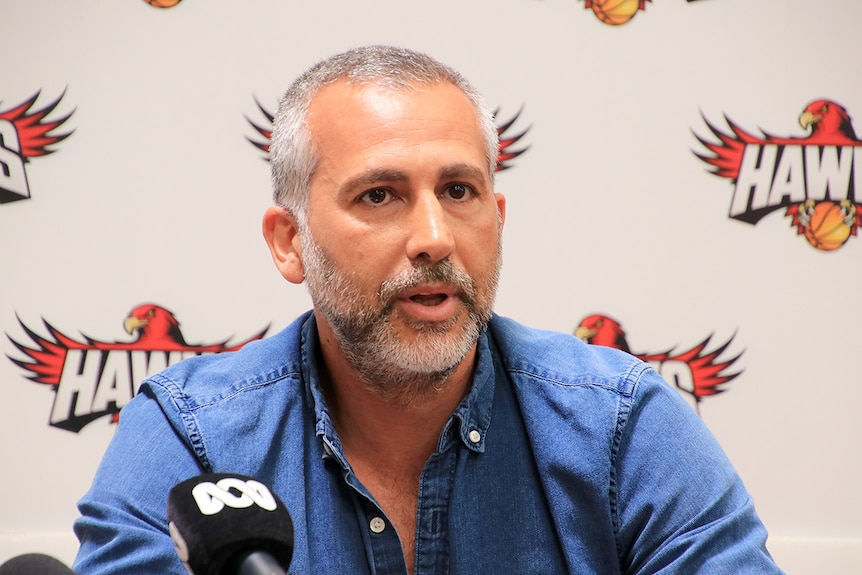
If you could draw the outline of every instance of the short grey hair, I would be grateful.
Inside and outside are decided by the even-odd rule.
[[[493,113],[486,108],[481,95],[462,74],[425,54],[411,50],[388,46],[367,46],[350,50],[320,61],[297,78],[281,99],[274,122],[270,146],[270,159],[274,201],[292,213],[302,228],[306,226],[309,186],[318,164],[319,158],[307,126],[307,113],[312,100],[324,87],[342,79],[358,84],[370,84],[402,90],[448,82],[460,89],[472,103],[477,113],[484,137],[489,170],[492,180],[495,172],[499,147],[497,130],[493,120]]]

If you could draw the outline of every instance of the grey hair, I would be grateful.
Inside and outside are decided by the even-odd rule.
[[[483,133],[490,174],[493,180],[499,147],[497,129],[493,120],[493,114],[484,105],[482,97],[463,75],[429,56],[412,50],[387,46],[367,46],[350,50],[320,61],[297,78],[281,99],[274,122],[270,146],[270,160],[274,202],[291,212],[303,228],[306,224],[309,186],[318,164],[319,159],[307,125],[307,115],[311,101],[326,86],[342,79],[358,84],[370,84],[404,90],[420,85],[432,85],[447,81],[460,89],[475,107]]]

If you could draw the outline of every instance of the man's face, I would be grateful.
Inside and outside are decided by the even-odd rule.
[[[472,104],[460,90],[447,83],[411,91],[395,91],[340,82],[323,89],[312,102],[307,120],[320,160],[310,186],[308,228],[301,233],[302,257],[309,289],[320,320],[332,329],[348,362],[368,381],[395,387],[381,390],[392,394],[405,381],[439,382],[473,350],[476,340],[491,314],[500,265],[500,233],[505,204],[503,197],[494,194],[481,129]]]

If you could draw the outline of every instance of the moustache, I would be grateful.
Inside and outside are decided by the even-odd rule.
[[[410,268],[383,282],[378,292],[378,297],[385,308],[390,308],[402,293],[425,283],[442,284],[452,290],[468,307],[472,307],[476,298],[476,292],[475,283],[470,275],[454,266],[447,258],[435,263],[416,263]]]

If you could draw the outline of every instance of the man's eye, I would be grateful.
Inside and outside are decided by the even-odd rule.
[[[381,188],[377,188],[366,192],[361,196],[362,201],[374,205],[381,205],[386,203],[391,199],[391,195],[389,191]]]
[[[467,199],[471,194],[471,189],[467,185],[461,184],[451,184],[447,190],[449,197],[455,200],[462,200]]]

